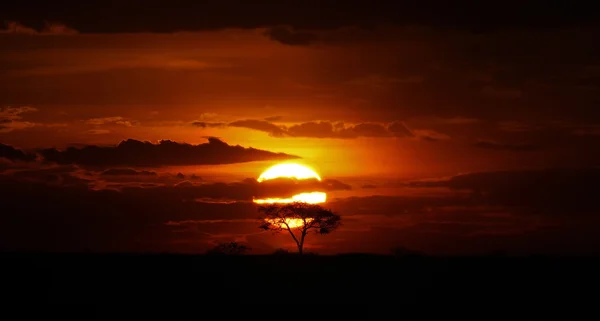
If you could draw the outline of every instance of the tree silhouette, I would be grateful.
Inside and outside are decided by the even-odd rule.
[[[228,242],[226,243],[219,243],[213,248],[207,251],[207,255],[208,254],[216,255],[214,254],[223,255],[242,255],[246,253],[252,249],[245,245],[234,242]]]
[[[302,255],[306,235],[312,232],[320,234],[327,234],[331,232],[341,225],[341,217],[330,210],[324,208],[319,205],[302,202],[295,202],[287,204],[272,204],[260,206],[258,211],[264,215],[260,217],[261,223],[260,228],[278,232],[287,230],[295,242],[298,248],[298,253]]]

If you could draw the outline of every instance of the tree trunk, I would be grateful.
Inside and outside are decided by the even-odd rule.
[[[297,245],[299,253],[300,254],[302,254],[302,250],[304,237],[304,233],[303,232],[302,241],[298,240],[296,236],[294,234],[292,230],[286,222],[285,224],[289,233]]]
[[[302,254],[303,252],[303,247],[306,234],[305,232],[302,232],[301,238],[299,243],[298,241],[299,254]]]

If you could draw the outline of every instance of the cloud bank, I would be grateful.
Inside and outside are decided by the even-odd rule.
[[[39,154],[47,161],[63,165],[68,164],[75,164],[87,166],[150,166],[148,167],[175,165],[208,165],[241,163],[254,161],[275,160],[282,160],[299,158],[298,156],[272,152],[239,146],[233,146],[211,136],[207,143],[196,145],[175,142],[168,140],[163,140],[156,144],[129,139],[113,147],[86,146],[81,148],[75,147],[70,147],[64,150],[60,150],[53,148],[40,150]]]

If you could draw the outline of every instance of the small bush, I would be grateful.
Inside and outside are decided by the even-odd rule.
[[[207,251],[207,254],[214,255],[244,255],[252,249],[245,245],[234,242],[228,242],[226,243],[219,243],[213,248]]]

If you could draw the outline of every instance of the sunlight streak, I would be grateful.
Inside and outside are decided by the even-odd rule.
[[[317,204],[326,202],[326,193],[320,192],[311,192],[309,193],[302,193],[295,195],[290,198],[274,198],[258,199],[254,199],[253,202],[259,204],[266,204],[281,203],[283,204],[297,202],[303,202],[311,204]]]

